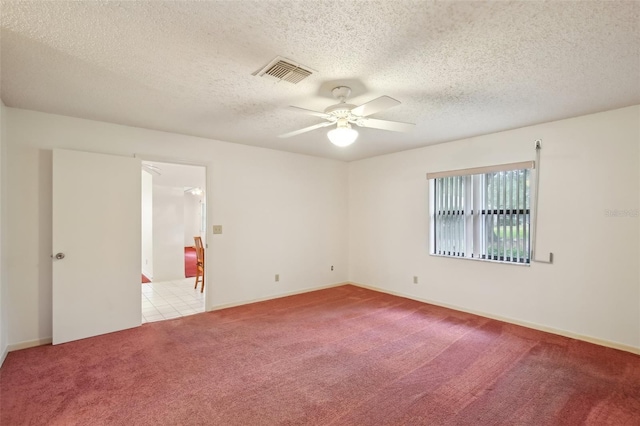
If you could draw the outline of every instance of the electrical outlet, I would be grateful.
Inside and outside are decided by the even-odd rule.
[[[334,270],[334,266],[332,264],[331,269],[332,272]]]
[[[413,282],[414,284],[418,284],[418,276],[414,276],[413,278]]]
[[[275,282],[279,282],[280,278],[279,274],[275,274]]]
[[[213,225],[213,234],[222,234],[222,225]]]

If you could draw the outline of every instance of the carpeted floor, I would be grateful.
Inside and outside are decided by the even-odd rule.
[[[10,353],[0,371],[0,425],[107,425],[296,425],[637,425],[640,418],[640,356],[351,286],[344,286],[250,305],[144,325],[139,328],[55,346],[44,346]]]

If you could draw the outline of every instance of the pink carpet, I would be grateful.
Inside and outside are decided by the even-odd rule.
[[[0,371],[0,424],[5,425],[277,425],[637,425],[640,417],[640,356],[352,286],[344,286],[265,302],[144,325],[138,328],[56,346],[44,346],[10,353]]]
[[[187,278],[191,277],[195,277],[197,272],[197,259],[196,252],[194,247],[185,247],[185,277]]]

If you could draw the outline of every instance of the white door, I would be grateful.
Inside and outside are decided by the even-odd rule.
[[[61,343],[139,326],[141,322],[141,197],[140,160],[133,158],[65,150],[53,150],[53,344]]]

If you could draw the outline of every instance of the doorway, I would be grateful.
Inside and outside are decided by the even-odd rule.
[[[141,262],[142,280],[142,322],[155,322],[204,312],[206,285],[196,284],[197,273],[194,237],[200,237],[206,248],[206,167],[202,166],[142,160],[142,192]]]

